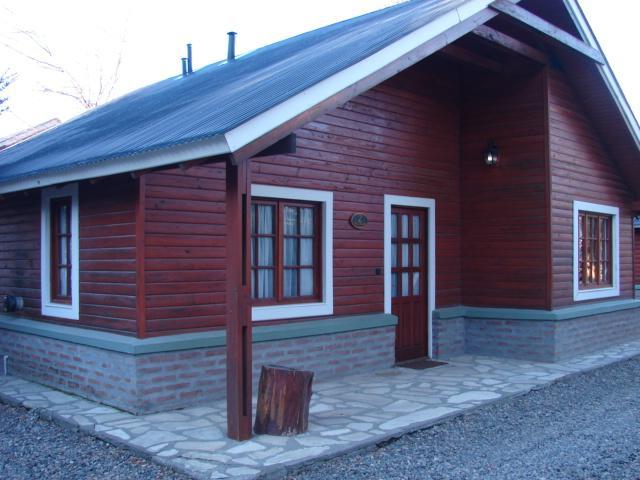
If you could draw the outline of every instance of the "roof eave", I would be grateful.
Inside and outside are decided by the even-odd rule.
[[[144,152],[139,154],[114,158],[98,162],[80,165],[73,167],[36,174],[11,180],[0,184],[0,194],[4,194],[65,183],[73,182],[119,174],[147,170],[174,165],[187,161],[230,154],[229,146],[224,135],[219,135],[206,139],[166,148]]]

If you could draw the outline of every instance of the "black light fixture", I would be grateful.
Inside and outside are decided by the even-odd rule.
[[[489,142],[489,144],[484,154],[484,160],[485,164],[489,166],[493,166],[497,164],[499,156],[499,151],[493,140]]]

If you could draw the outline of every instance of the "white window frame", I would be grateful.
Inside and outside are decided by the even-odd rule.
[[[333,192],[266,185],[252,184],[251,189],[251,196],[255,197],[316,202],[320,204],[322,213],[322,247],[321,251],[322,257],[321,261],[322,271],[322,301],[318,302],[260,306],[252,306],[252,321],[259,321],[330,315],[333,313]]]
[[[436,199],[392,195],[384,194],[384,311],[388,314],[392,314],[391,279],[391,248],[392,244],[391,231],[391,222],[392,206],[425,208],[428,212],[427,239],[427,256],[428,260],[427,275],[428,288],[427,293],[427,329],[428,333],[427,344],[428,349],[427,356],[431,358],[433,350],[432,322],[433,312],[435,308],[436,274]]]
[[[50,187],[42,190],[41,205],[41,311],[42,315],[73,320],[79,320],[79,218],[78,185],[74,183],[61,187]],[[71,197],[71,300],[71,304],[55,303],[51,298],[51,214],[50,207],[52,198]]]
[[[611,206],[581,201],[573,201],[573,295],[574,301],[580,301],[619,296],[620,292],[619,249],[619,208]],[[581,211],[609,215],[612,217],[612,255],[611,259],[612,263],[612,286],[608,287],[588,289],[580,289],[579,268],[579,212]]]

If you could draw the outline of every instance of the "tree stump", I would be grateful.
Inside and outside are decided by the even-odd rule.
[[[304,371],[278,366],[263,366],[259,382],[257,410],[254,431],[258,434],[264,434],[284,436],[290,436],[306,432],[308,428],[309,408],[312,392],[313,371]]]

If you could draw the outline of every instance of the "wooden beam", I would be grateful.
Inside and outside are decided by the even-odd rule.
[[[489,27],[485,25],[481,25],[474,29],[472,33],[479,37],[498,45],[503,48],[526,57],[542,64],[549,64],[549,58],[547,54],[539,50],[534,48],[523,42]]]
[[[503,67],[501,63],[487,58],[483,56],[463,48],[457,45],[451,44],[443,48],[441,52],[462,63],[469,64],[478,68],[496,73],[500,73],[503,71]]]
[[[245,440],[251,437],[252,427],[252,329],[250,283],[250,224],[251,188],[250,159],[234,165],[232,159],[228,159],[226,165],[226,254],[227,258],[226,287],[227,410],[228,437],[237,440]]]
[[[565,31],[559,28],[547,21],[522,8],[507,0],[495,0],[489,7],[532,29],[545,35],[553,40],[566,46],[600,64],[605,64],[605,60],[601,52]]]
[[[272,145],[254,155],[254,158],[259,157],[278,155],[294,154],[296,152],[297,144],[297,138],[295,134],[290,134],[276,142]]]

